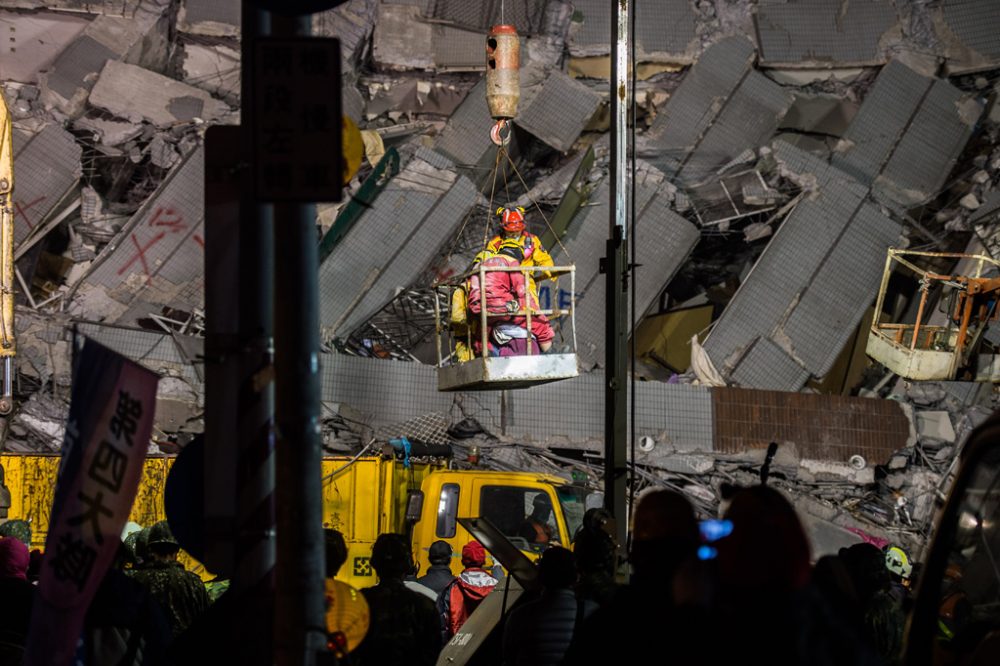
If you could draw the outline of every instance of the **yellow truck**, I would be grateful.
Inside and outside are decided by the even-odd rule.
[[[332,457],[323,460],[323,526],[341,530],[349,547],[348,560],[337,577],[357,587],[368,587],[376,582],[369,560],[372,545],[380,533],[395,532],[409,535],[415,560],[421,573],[429,568],[428,548],[436,539],[451,543],[455,555],[451,569],[460,572],[460,550],[472,538],[458,522],[459,518],[485,517],[522,550],[533,557],[544,545],[533,541],[524,526],[530,514],[546,515],[550,543],[569,544],[588,507],[588,489],[555,476],[525,472],[503,472],[449,469],[445,463],[411,462],[410,467],[391,457],[369,456],[356,459]],[[0,505],[0,520],[21,518],[31,520],[33,546],[43,548],[58,468],[58,455],[0,454],[4,484],[11,495],[6,517]],[[143,476],[130,519],[146,527],[164,518],[163,491],[173,457],[147,457]]]

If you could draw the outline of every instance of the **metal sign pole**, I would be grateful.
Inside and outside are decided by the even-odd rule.
[[[629,217],[628,174],[626,163],[627,114],[630,106],[629,35],[628,29],[630,0],[620,0],[612,4],[612,43],[611,110],[610,207],[609,230],[604,267],[607,282],[606,295],[605,432],[605,508],[615,517],[618,542],[624,547],[627,542],[627,518],[626,495],[627,463],[626,449],[627,431],[627,395],[626,354],[628,333],[627,318],[628,267],[626,238]]]

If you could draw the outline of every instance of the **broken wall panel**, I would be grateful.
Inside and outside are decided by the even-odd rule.
[[[550,0],[483,0],[473,3],[466,0],[428,0],[426,16],[441,21],[447,21],[469,29],[482,32],[488,30],[491,26],[502,22],[513,26],[522,34],[536,34],[543,31],[545,12]]]
[[[172,336],[164,332],[105,325],[92,322],[76,322],[77,330],[81,334],[161,375],[178,377],[195,387],[200,387],[202,382],[190,360],[183,354]]]
[[[495,153],[496,148],[490,139],[489,133],[493,123],[485,96],[485,77],[471,89],[456,111],[452,114],[434,146],[434,150],[446,156],[460,168],[478,167],[484,165],[490,154]]]
[[[71,134],[58,125],[52,123],[32,137],[15,152],[14,163],[15,176],[13,202],[14,212],[14,244],[16,248],[44,224],[54,209],[78,183],[81,172],[81,149]]]
[[[423,414],[447,411],[452,405],[455,395],[436,391],[436,371],[434,367],[416,363],[398,362],[361,358],[344,355],[324,354],[321,358],[321,394],[324,402],[345,404],[362,413],[371,427],[407,421]]]
[[[757,338],[770,336],[790,306],[807,287],[812,276],[861,204],[867,190],[859,184],[846,183],[841,186],[834,181],[829,187],[822,187],[819,192],[801,201],[781,226],[714,326],[704,345],[711,359],[719,369],[736,367],[740,358]],[[781,142],[776,142],[775,152],[801,152]]]
[[[783,332],[792,342],[795,354],[814,376],[825,376],[835,362],[841,350],[854,335],[858,324],[876,296],[882,273],[887,249],[897,244],[900,232],[899,226],[881,213],[874,204],[866,203],[859,208],[851,222],[819,269],[782,328]]]
[[[450,243],[459,225],[478,200],[478,194],[469,180],[455,174],[449,161],[429,150],[421,149],[399,174],[390,181],[354,227],[322,262],[319,275],[321,325],[326,337],[345,336],[373,316],[402,289],[415,282],[439,252]]]
[[[633,5],[635,16],[635,37],[637,46],[646,57],[662,56],[654,59],[667,59],[680,63],[690,62],[693,58],[693,47],[697,46],[696,21],[692,3],[687,0],[661,0],[657,2],[638,2]]]
[[[948,65],[952,70],[980,69],[997,66],[1000,62],[1000,12],[994,0],[942,0],[939,10],[941,14],[937,27],[938,36],[947,41],[952,37],[959,42],[958,49],[952,48],[948,50],[967,51],[948,54],[955,57],[955,62]]]
[[[898,61],[892,61],[883,68],[848,129],[831,163],[863,183],[875,186],[876,194],[905,206],[926,202],[935,195],[944,182],[969,138],[981,112],[979,104],[945,81],[923,76]]]
[[[700,45],[697,40],[695,12],[690,0],[658,0],[654,2],[639,2],[634,5],[637,47],[640,53],[640,59],[648,61],[665,61],[685,64],[693,61],[696,52]],[[611,6],[603,0],[575,0],[572,4],[582,19],[571,28],[569,46],[571,55],[581,57],[605,55],[611,51]]]
[[[714,171],[748,149],[753,150],[770,139],[784,114],[792,104],[792,96],[778,85],[751,68],[755,53],[752,43],[744,37],[733,37],[722,40],[706,50],[684,79],[650,129],[648,148],[651,161],[669,176],[693,185],[711,176]]]
[[[241,5],[240,0],[182,0],[178,15],[178,29],[182,32],[199,35],[217,37],[236,37],[240,36],[241,16]]]
[[[793,359],[789,354],[770,339],[765,337],[757,337],[730,375],[735,384],[766,390],[786,390],[790,387],[800,387],[805,385],[810,377],[808,371]]]
[[[930,200],[942,188],[971,136],[982,110],[981,104],[945,81],[936,79],[876,181],[876,190],[891,200],[907,206],[916,205]]]
[[[700,239],[700,232],[695,226],[671,210],[662,173],[645,164],[636,185],[636,214],[637,218],[636,261],[641,267],[634,284],[637,313],[645,312],[673,277]],[[570,223],[568,235],[562,239],[565,251],[559,246],[549,248],[556,263],[573,262],[576,266],[576,311],[575,318],[578,358],[585,367],[604,363],[605,335],[605,277],[599,273],[596,257],[602,256],[607,239],[607,213],[609,202],[609,183],[605,180],[598,188],[579,218]],[[570,333],[568,321],[561,320],[557,328],[568,342]],[[569,289],[564,277],[559,284],[559,289]]]
[[[440,70],[465,71],[482,71],[485,67],[485,42],[483,33],[452,27],[445,25],[432,25],[432,41],[434,68]]]
[[[733,388],[712,388],[716,448],[717,452],[737,454],[756,449],[766,449],[771,442],[795,446],[798,457],[815,460],[833,460],[846,463],[852,455],[860,455],[871,464],[885,463],[894,452],[907,446],[910,426],[902,407],[894,401],[831,395],[791,393]]]
[[[796,391],[802,388],[809,376],[821,377],[828,372],[877,292],[886,250],[898,241],[899,227],[874,205],[866,202],[867,188],[817,158],[781,141],[774,143],[775,157],[789,169],[815,168],[799,173],[815,179],[815,189],[791,212],[728,305],[705,342],[705,350],[722,374],[750,386]],[[778,376],[770,374],[773,366],[785,369]],[[798,371],[787,362],[791,359],[806,372]],[[761,339],[768,339],[773,345],[757,346]],[[788,359],[777,359],[778,348]]]
[[[793,2],[782,0],[762,0],[753,18],[761,51],[762,65],[778,65],[827,67],[869,66],[885,64],[891,35],[900,38],[899,16],[891,0],[873,0],[839,3],[826,0],[808,0]]]
[[[714,178],[718,170],[747,150],[755,151],[770,140],[777,128],[778,124],[792,103],[792,96],[780,86],[758,72],[751,71],[733,94],[677,171],[676,177],[686,183],[702,183]]]
[[[542,89],[534,97],[520,112],[516,121],[518,125],[556,150],[564,152],[568,151],[579,136],[601,103],[601,96],[586,86],[576,81],[559,71],[553,71],[542,85]]]
[[[204,150],[200,147],[186,156],[123,229],[115,241],[104,249],[70,295],[73,312],[93,318],[101,317],[104,322],[135,326],[138,320],[162,312],[165,307],[187,312],[203,308],[204,304]]]
[[[343,79],[353,80],[359,60],[368,47],[369,39],[375,26],[379,0],[349,0],[332,9],[313,14],[312,23],[314,36],[332,37],[340,40]]]

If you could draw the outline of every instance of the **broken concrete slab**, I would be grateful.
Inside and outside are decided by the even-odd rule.
[[[811,482],[836,481],[848,482],[860,485],[868,485],[874,483],[875,470],[873,466],[866,467],[860,470],[850,465],[826,460],[816,460],[804,459],[800,461],[799,478]]]
[[[230,112],[228,105],[214,98],[205,91],[137,66],[109,60],[101,71],[100,76],[89,96],[90,104],[133,122],[145,120],[159,126],[168,126],[178,123],[190,122],[196,119],[208,121],[220,118]]]
[[[39,79],[39,72],[48,69],[56,58],[87,26],[89,21],[82,17],[50,12],[41,12],[28,14],[3,11],[0,15],[0,29],[6,38],[0,42],[0,80],[35,84]]]
[[[169,39],[169,24],[166,10],[171,4],[170,0],[145,0],[128,18],[116,16],[98,16],[56,57],[50,69],[39,76],[41,99],[46,108],[54,109],[71,118],[81,115],[85,109],[87,97],[105,63],[111,59],[131,63],[157,71],[165,69],[171,46]]]
[[[796,94],[792,104],[778,125],[778,129],[790,130],[836,137],[843,136],[857,112],[859,105],[840,96],[809,94]]]
[[[945,411],[938,411],[920,410],[915,413],[917,433],[922,443],[928,440],[939,443],[954,443],[956,439],[956,434],[949,413]]]
[[[240,53],[237,48],[223,45],[207,45],[196,43],[184,43],[183,48],[182,64],[183,70],[183,82],[204,90],[234,106],[239,106],[241,73],[240,66]]]
[[[516,124],[558,151],[566,152],[570,149],[600,105],[603,97],[560,71],[553,71],[542,85],[541,89],[528,104],[522,105]]]
[[[213,37],[239,37],[241,25],[240,0],[184,0],[180,5],[177,17],[177,24],[178,30],[185,33]]]

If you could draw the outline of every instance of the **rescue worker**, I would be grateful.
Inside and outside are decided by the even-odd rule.
[[[552,257],[545,249],[537,236],[528,232],[525,226],[525,211],[523,207],[509,205],[497,209],[497,215],[501,217],[501,233],[490,240],[485,248],[489,251],[496,253],[504,241],[511,240],[515,241],[523,253],[522,266],[538,266],[549,267],[555,265]],[[537,291],[536,280],[548,279],[552,277],[551,273],[547,272],[536,273],[528,273],[529,289],[537,301]]]
[[[466,279],[463,284],[455,288],[451,297],[449,323],[452,335],[455,342],[455,351],[456,359],[460,362],[470,361],[474,357],[474,350],[477,342],[481,343],[479,332],[480,321],[478,317],[469,317],[468,302],[470,279]],[[482,251],[477,254],[469,270],[477,268],[481,262],[494,254],[488,251]],[[471,339],[472,345],[468,344]]]
[[[465,568],[458,578],[448,585],[439,595],[437,605],[440,614],[443,640],[446,644],[459,630],[473,612],[498,583],[497,579],[484,569],[486,554],[482,545],[477,541],[471,541],[462,548],[462,563]]]
[[[547,494],[540,492],[534,496],[532,512],[526,517],[518,531],[518,535],[526,540],[532,549],[538,552],[545,550],[553,540],[553,529],[549,522],[552,512],[552,506]]]
[[[180,548],[166,521],[160,521],[149,528],[146,550],[149,560],[142,568],[133,570],[133,578],[144,585],[153,597],[164,609],[174,637],[178,636],[200,615],[209,607],[210,600],[204,584],[197,575],[186,570],[177,559]]]
[[[527,307],[532,308],[531,331],[539,348],[543,353],[551,349],[554,332],[547,318],[541,314],[533,314],[538,310],[537,299],[528,289],[524,277],[520,272],[495,270],[486,272],[484,277],[485,283],[481,290],[479,283],[480,276],[476,274],[470,278],[468,304],[469,313],[480,314],[484,299],[489,317],[488,325],[492,330],[497,324],[510,323],[522,328],[527,327],[527,318],[520,313]],[[488,268],[507,268],[519,266],[523,259],[523,251],[516,240],[504,240],[495,254],[482,261],[482,266]]]

